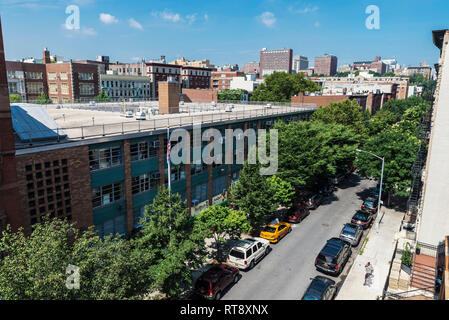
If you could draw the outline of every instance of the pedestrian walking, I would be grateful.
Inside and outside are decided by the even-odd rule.
[[[365,266],[366,273],[365,274],[365,279],[364,286],[366,285],[370,287],[371,285],[372,273],[373,275],[374,269],[370,263],[369,261]]]

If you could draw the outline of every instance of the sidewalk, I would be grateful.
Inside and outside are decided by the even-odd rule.
[[[378,296],[382,296],[384,287],[387,279],[399,229],[404,213],[382,207],[381,212],[385,212],[378,230],[376,230],[376,226],[374,222],[367,236],[368,241],[362,255],[358,254],[361,251],[353,252],[354,259],[354,263],[337,295],[336,300],[376,300]],[[370,262],[374,269],[373,277],[371,287],[364,286],[365,266],[366,262]]]

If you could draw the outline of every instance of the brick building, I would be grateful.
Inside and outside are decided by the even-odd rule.
[[[353,71],[360,70],[374,71],[382,75],[387,71],[387,65],[382,61],[380,56],[376,56],[374,60],[372,61],[358,61],[353,63],[352,69]]]
[[[337,71],[337,57],[332,55],[326,54],[325,56],[317,57],[315,57],[314,66],[314,73],[318,75],[331,76],[335,75]]]
[[[264,78],[262,77],[269,75],[274,72],[284,72],[291,73],[292,69],[293,53],[293,49],[287,49],[283,48],[275,50],[268,50],[265,48],[260,51],[260,77]]]
[[[220,71],[212,72],[211,74],[212,82],[211,86],[213,89],[220,90],[225,90],[230,89],[230,85],[233,78],[243,76],[243,72],[238,71],[224,70],[225,71]]]
[[[255,77],[259,77],[260,73],[260,66],[259,62],[247,62],[249,63],[245,63],[242,70],[245,74],[252,74],[257,76]]]
[[[44,64],[27,63],[11,61],[6,61],[6,66],[9,94],[18,94],[21,98],[22,101],[34,101],[43,93],[48,97],[48,86],[47,81],[46,68]]]

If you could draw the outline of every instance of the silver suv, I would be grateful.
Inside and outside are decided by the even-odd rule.
[[[252,269],[258,261],[260,261],[263,257],[269,253],[271,247],[269,245],[270,242],[268,240],[257,237],[258,238],[249,238],[241,240],[238,244],[231,249],[227,259],[227,263],[240,269]]]
[[[353,246],[357,246],[359,243],[362,237],[363,233],[363,229],[360,225],[353,223],[346,223],[342,229],[339,236],[340,239],[349,243]]]

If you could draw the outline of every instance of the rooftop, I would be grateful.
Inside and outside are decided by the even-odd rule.
[[[86,140],[90,139],[157,131],[169,128],[188,127],[195,125],[207,125],[212,123],[229,122],[238,120],[265,117],[272,115],[302,112],[316,109],[316,104],[305,104],[299,107],[295,106],[274,106],[269,107],[265,104],[233,104],[232,112],[226,111],[229,104],[218,103],[214,105],[210,103],[180,103],[180,113],[168,114],[158,114],[158,101],[148,101],[147,102],[121,103],[116,102],[89,104],[81,104],[39,105],[22,103],[14,104],[13,108],[22,112],[16,114],[25,114],[33,125],[31,126],[15,128],[17,137],[16,142],[16,149],[27,148],[44,145]],[[145,112],[145,120],[137,120],[135,115]],[[35,137],[42,136],[43,132],[53,139],[35,139]],[[39,109],[39,117],[33,119],[33,109]],[[124,110],[133,112],[132,117],[124,117]],[[46,119],[44,125],[42,119]],[[13,118],[13,122],[18,120]]]

